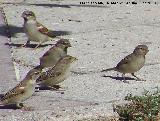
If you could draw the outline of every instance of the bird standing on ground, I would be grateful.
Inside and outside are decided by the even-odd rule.
[[[40,63],[39,67],[41,68],[52,67],[57,63],[59,59],[67,55],[67,48],[70,47],[71,47],[71,45],[68,39],[60,39],[56,44],[45,53],[44,54],[40,59]]]
[[[42,72],[40,76],[37,79],[37,83],[40,83],[41,86],[48,87],[54,89],[58,86],[59,87],[57,84],[61,83],[63,81],[69,76],[71,63],[77,60],[76,58],[68,55],[67,55],[63,57],[56,63],[56,65],[52,67],[52,68],[45,72]]]
[[[22,46],[26,46],[26,44],[29,44],[31,40],[32,41],[39,42],[39,43],[36,47],[36,48],[43,43],[49,40],[49,38],[54,38],[55,36],[44,26],[36,20],[36,18],[35,14],[31,11],[26,10],[26,12],[25,10],[22,14],[23,19],[24,17],[24,26],[23,24],[24,30],[25,32],[28,37],[28,39],[27,43]]]
[[[28,73],[26,77],[17,85],[12,89],[2,96],[0,100],[3,105],[16,104],[17,108],[22,108],[24,107],[22,102],[29,98],[30,97],[31,97],[34,92],[36,84],[36,80],[40,73],[36,72],[31,72],[29,73]]]
[[[136,77],[136,81],[137,80],[145,81],[137,77],[134,73],[138,71],[144,66],[145,62],[145,56],[148,52],[149,51],[147,46],[145,45],[138,45],[131,54],[127,56],[118,63],[116,67],[111,68],[103,70],[101,72],[114,70],[115,71],[121,72],[122,74],[122,76],[124,79],[125,82],[125,74],[127,73],[131,73],[132,75],[132,76]]]

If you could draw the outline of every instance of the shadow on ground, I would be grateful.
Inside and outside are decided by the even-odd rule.
[[[0,109],[18,109],[15,104],[5,105],[1,104],[3,105],[0,105]],[[4,95],[5,94],[0,94],[0,98],[2,98]]]
[[[4,26],[0,26],[0,30],[4,29],[6,29],[4,30],[9,29],[8,32],[4,33],[5,32],[0,32],[0,35],[10,37],[15,37],[17,33],[24,33],[23,27],[19,27],[12,25],[8,25],[8,27]],[[54,35],[55,36],[59,36],[68,35],[72,33],[69,31],[54,31],[50,30],[50,33]]]
[[[51,33],[52,34],[56,36],[58,36],[69,35],[73,33],[70,31],[50,31]]]
[[[55,85],[54,89],[53,87],[40,86],[35,88],[35,92],[39,92],[45,90],[56,91],[57,93],[64,94],[65,90],[64,89],[60,89],[62,88],[58,85]]]
[[[112,76],[103,75],[102,77],[107,77],[117,80],[124,81],[124,78],[122,77],[120,77],[116,76],[118,77]],[[125,77],[125,81],[126,80],[136,80],[133,78],[129,77]]]
[[[93,5],[84,5],[78,4],[80,5],[76,4],[70,4],[66,5],[54,4],[29,4],[32,5],[38,6],[51,7],[61,7],[65,8],[78,7],[94,7],[105,8],[109,6],[107,6]]]
[[[5,43],[5,45],[9,45],[9,46],[22,48],[23,44],[19,44],[9,43]],[[27,48],[34,48],[39,44],[28,44],[24,47]],[[44,45],[39,45],[38,49],[40,47],[45,47],[51,45],[55,45],[53,44],[42,44]]]
[[[64,5],[60,4],[36,4],[22,3],[13,3],[10,2],[6,3],[3,4],[12,4],[25,5],[33,5],[37,6],[50,7],[60,7],[65,8],[78,7],[91,7],[104,8],[108,8],[110,7],[103,4],[102,3],[101,1],[101,4],[94,5],[96,4],[92,5],[86,5],[88,4],[84,5],[86,4],[81,4],[78,2],[76,2],[80,4],[68,4]]]
[[[18,27],[13,25],[8,25],[8,27],[5,26],[0,26],[1,31],[2,29],[5,29],[6,30],[6,33],[3,32],[3,33],[0,33],[0,35],[2,35],[2,36],[6,36],[10,38],[10,37],[15,37],[15,36],[17,33],[23,33],[23,28],[22,27]],[[7,34],[6,34],[7,33]]]
[[[17,108],[15,104],[11,104],[9,105],[3,105],[5,106],[1,105],[3,106],[0,105],[0,109],[11,109],[15,110],[20,108]]]
[[[35,88],[37,89],[35,90],[47,90],[56,91],[60,91],[60,87],[61,89],[60,85],[55,85],[51,87],[43,86],[45,85],[37,84],[40,86]]]

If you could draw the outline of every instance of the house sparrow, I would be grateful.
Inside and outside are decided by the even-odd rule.
[[[70,47],[71,47],[71,45],[68,39],[61,39],[54,45],[56,46],[54,46],[47,51],[40,59],[40,63],[39,67],[42,69],[48,67],[52,67],[57,63],[59,59],[67,55],[67,48]]]
[[[49,87],[50,88],[55,89],[55,87],[59,86],[55,84],[58,84],[65,80],[69,75],[70,71],[70,67],[71,63],[77,60],[76,58],[68,55],[67,55],[63,57],[56,63],[56,65],[52,67],[52,68],[45,72],[42,72],[40,76],[37,79],[37,83],[40,83],[41,86]]]
[[[28,39],[27,43],[22,46],[26,46],[24,45],[28,44],[30,43],[30,41],[40,42],[39,43],[35,48],[39,47],[39,45],[40,45],[44,42],[48,41],[50,37],[51,38],[52,38],[56,37],[44,26],[36,20],[36,18],[35,14],[31,11],[27,11],[29,10],[25,11],[22,14],[23,19],[24,17],[24,26],[23,24],[24,30],[25,32],[28,37]]]
[[[145,56],[148,52],[149,51],[147,46],[145,45],[138,45],[131,54],[127,56],[118,63],[116,67],[111,68],[103,70],[101,72],[114,70],[115,71],[121,72],[122,74],[122,76],[124,79],[125,82],[125,74],[127,73],[131,73],[132,75],[132,76],[136,77],[136,80],[140,80],[145,81],[141,79],[136,76],[135,75],[134,73],[138,71],[144,66],[145,62]]]
[[[0,101],[3,105],[16,104],[17,108],[22,108],[24,107],[22,102],[29,98],[30,97],[31,97],[34,92],[34,91],[36,84],[36,80],[40,73],[34,72],[29,72],[25,78],[17,85],[12,89],[5,94],[1,97]]]

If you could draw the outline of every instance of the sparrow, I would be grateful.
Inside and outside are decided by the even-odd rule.
[[[139,45],[135,47],[134,51],[130,54],[128,55],[118,63],[115,67],[107,69],[102,70],[101,72],[114,70],[115,71],[120,72],[122,73],[122,77],[123,77],[125,83],[125,74],[127,73],[131,73],[131,75],[135,77],[137,81],[139,80],[143,81],[145,80],[141,79],[134,74],[134,73],[138,71],[144,66],[145,62],[145,56],[149,51],[147,46],[145,45]]]
[[[70,73],[70,69],[71,63],[72,63],[77,60],[78,60],[78,59],[69,55],[65,55],[67,56],[62,57],[53,67],[45,72],[42,72],[40,76],[37,79],[37,84],[38,82],[41,86],[48,87],[54,89],[57,87],[60,87],[57,84],[61,83],[63,81],[68,77]]]
[[[59,59],[67,55],[67,48],[70,47],[71,47],[71,45],[68,39],[61,39],[55,44],[56,45],[52,47],[45,53],[44,54],[40,59],[40,63],[39,68],[44,69],[42,68],[52,67],[57,63]]]
[[[35,72],[29,72],[25,78],[18,84],[12,89],[10,90],[5,94],[1,97],[0,102],[1,104],[5,105],[16,104],[17,109],[18,108],[22,108],[25,107],[22,102],[31,97],[34,92],[36,84],[36,79],[39,75],[41,73]]]
[[[36,20],[36,16],[35,15],[32,11],[27,10],[23,12],[21,16],[22,18],[23,16],[24,22],[24,26],[23,24],[24,31],[26,34],[28,38],[28,39],[27,43],[22,46],[25,46],[31,42],[29,41],[32,41],[39,42],[39,43],[35,48],[39,47],[41,44],[47,41],[51,38],[57,37],[55,36],[44,26]]]

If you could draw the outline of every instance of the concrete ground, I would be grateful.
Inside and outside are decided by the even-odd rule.
[[[56,35],[60,35],[61,37],[70,39],[72,46],[69,50],[68,54],[77,57],[78,61],[72,66],[72,71],[78,72],[77,74],[73,73],[70,77],[61,84],[66,90],[64,94],[54,91],[44,90],[40,90],[40,92],[36,92],[31,98],[25,101],[25,104],[34,107],[34,111],[26,111],[7,109],[0,109],[0,120],[8,121],[9,120],[17,121],[22,120],[30,121],[34,120],[39,121],[64,121],[89,120],[98,119],[102,121],[117,116],[113,111],[112,105],[118,103],[122,102],[125,96],[130,93],[138,95],[142,94],[146,90],[154,91],[160,84],[160,70],[159,60],[160,44],[159,38],[160,28],[160,17],[159,4],[151,2],[151,4],[143,3],[142,0],[137,1],[137,4],[115,4],[117,5],[106,4],[106,0],[101,0],[105,5],[99,5],[88,3],[85,5],[80,4],[81,0],[26,0],[24,3],[23,0],[5,0],[1,6],[3,6],[7,19],[11,33],[11,42],[7,44],[12,48],[12,52],[13,58],[18,62],[14,62],[17,80],[14,80],[13,86],[25,77],[26,73],[34,66],[39,64],[39,58],[52,46],[41,47],[35,50],[32,48],[18,48],[17,46],[26,42],[27,38],[23,31],[23,20],[20,16],[24,10],[32,10],[36,15],[38,20],[50,29],[54,31]],[[103,68],[109,68],[114,66],[124,57],[133,51],[133,49],[139,44],[146,44],[150,50],[146,57],[146,65],[135,75],[147,80],[146,82],[138,81],[132,80],[134,79],[126,80],[130,83],[125,83],[122,81],[121,74],[114,71],[103,73],[98,72]],[[4,84],[0,93],[4,93],[11,88],[7,84]],[[51,41],[44,44],[48,44],[55,43],[55,41]],[[102,77],[104,74],[108,77]],[[87,74],[83,74],[84,71]],[[128,75],[126,76],[130,77],[132,76]]]

